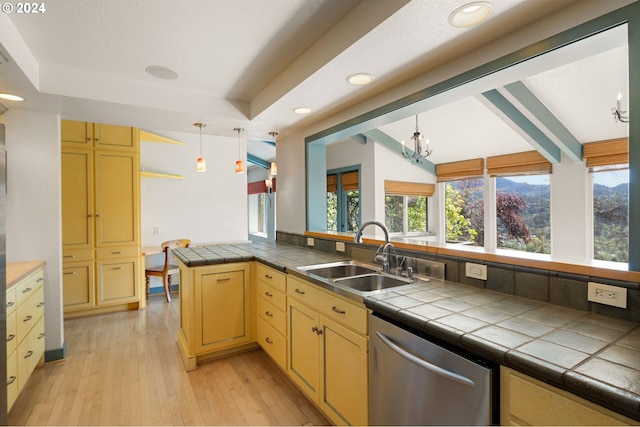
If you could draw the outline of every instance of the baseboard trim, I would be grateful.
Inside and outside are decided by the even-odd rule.
[[[64,359],[66,355],[67,349],[67,347],[66,340],[63,344],[61,348],[54,349],[50,350],[46,350],[44,355],[45,357],[45,363],[47,362],[51,362]]]
[[[156,287],[152,287],[148,290],[150,295],[159,294],[164,294],[164,289],[161,285]],[[179,284],[172,284],[170,289],[172,292],[180,290],[179,289]]]

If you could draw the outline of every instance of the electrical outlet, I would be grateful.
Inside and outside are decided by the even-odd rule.
[[[154,226],[153,229],[153,233],[154,235],[158,235],[159,233],[159,226]]]
[[[487,269],[486,265],[477,264],[471,263],[466,263],[466,276],[472,278],[483,280],[487,280]]]
[[[307,240],[307,245],[313,247],[314,245],[314,238],[310,237],[308,237]]]
[[[343,242],[336,242],[336,251],[341,252],[345,252],[345,243]]]
[[[588,282],[588,301],[590,301],[602,304],[623,308],[627,308],[627,289],[623,287],[620,287],[593,282]]]

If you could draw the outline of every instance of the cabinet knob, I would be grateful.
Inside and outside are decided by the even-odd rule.
[[[115,251],[111,253],[115,255],[122,254],[123,254],[123,251]]]
[[[40,333],[38,337],[37,338],[37,339],[41,339],[45,337],[45,333]]]
[[[268,344],[273,344],[273,341],[268,337],[266,337],[265,340]]]
[[[6,341],[8,342],[12,341],[15,337],[15,334],[10,334],[9,336],[8,334]]]
[[[264,277],[268,279],[272,279],[273,277],[268,274],[264,274],[266,275]]]
[[[230,279],[228,276],[227,278],[217,279],[217,282],[225,282],[230,280]]]
[[[297,293],[301,295],[304,295],[305,293],[306,292],[299,290],[301,289],[296,288],[295,291]]]
[[[321,329],[320,329],[315,326],[311,328],[312,332],[314,332],[318,335],[322,335],[322,333],[323,333]]]
[[[33,316],[30,315],[26,316],[23,320],[23,322],[27,322],[31,320],[33,318],[31,317]]]
[[[24,357],[25,359],[30,357],[32,356],[34,352],[30,350],[29,350]]]
[[[12,307],[15,303],[12,301],[8,302],[7,302],[6,306],[7,308]]]
[[[63,258],[74,258],[77,256],[75,255],[64,255]]]
[[[44,306],[45,305],[44,302],[39,302],[41,303],[38,303],[36,307],[39,308]]]
[[[28,293],[33,289],[29,287],[25,289],[21,292],[26,293]]]
[[[76,271],[72,271],[70,272],[65,272],[62,274],[67,275],[75,275],[76,273]]]
[[[264,294],[268,297],[273,297],[273,293],[272,295],[269,291],[266,291]]]
[[[273,317],[273,314],[268,311],[267,312],[266,310],[265,315],[269,317]]]
[[[8,386],[12,384],[16,381],[17,377],[16,376],[12,376],[8,379],[7,383],[7,387]]]

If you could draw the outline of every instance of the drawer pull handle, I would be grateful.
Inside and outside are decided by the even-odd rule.
[[[41,339],[45,337],[45,333],[40,333],[38,337],[37,338],[37,339]]]
[[[270,275],[269,274],[265,274],[265,275],[264,277],[268,279],[272,279],[274,278]]]
[[[32,318],[31,314],[30,316],[29,314],[28,317],[27,315],[23,321],[24,322],[30,321]]]
[[[267,312],[266,310],[265,315],[269,317],[273,317],[273,314],[268,311]]]
[[[273,344],[273,341],[268,337],[266,337],[265,340],[268,344]]]
[[[22,291],[23,293],[27,293],[31,291],[33,289],[29,287],[27,288]]]
[[[17,377],[15,376],[11,376],[8,381],[7,383],[7,387],[8,386],[12,384],[16,381]]]
[[[230,280],[230,279],[228,276],[227,278],[217,279],[217,282],[225,282]]]
[[[123,268],[121,265],[120,267],[115,267],[111,269],[113,270],[123,270]]]
[[[30,357],[35,353],[32,351],[30,349],[24,357],[25,359]]]
[[[46,304],[43,302],[41,302],[35,307],[39,308],[44,306]]]
[[[74,275],[78,272],[74,271],[70,271],[72,272],[64,272],[64,275]]]
[[[8,303],[7,301],[6,307],[8,308],[13,306],[14,304],[15,306],[15,302],[11,301],[9,301]]]
[[[7,337],[6,341],[9,342],[11,341],[16,337],[15,334],[11,334]]]
[[[116,251],[111,253],[114,255],[123,254],[123,251]]]
[[[269,291],[266,291],[264,294],[268,297],[273,297],[273,293],[272,295]]]
[[[339,314],[346,314],[346,311],[341,310],[339,309],[335,306],[333,306],[332,308],[332,312],[333,311]]]
[[[297,293],[301,295],[304,295],[305,293],[306,292],[299,290],[301,289],[296,288],[295,291]]]
[[[74,258],[77,256],[75,255],[64,255],[63,258]]]
[[[44,280],[44,278],[38,278],[37,280],[38,284],[39,282],[43,282]]]
[[[322,330],[318,328],[315,326],[311,328],[312,332],[314,332],[318,335],[322,335]]]

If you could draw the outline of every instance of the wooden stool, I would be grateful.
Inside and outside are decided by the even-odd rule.
[[[172,280],[171,278],[171,274],[179,273],[179,269],[178,265],[169,263],[170,251],[173,248],[184,248],[189,246],[191,242],[189,239],[178,239],[176,240],[166,241],[161,244],[161,247],[165,257],[163,266],[146,268],[145,270],[146,282],[145,280],[146,288],[146,299],[149,299],[150,285],[150,276],[155,276],[162,277],[165,294],[167,303],[171,301],[170,290]]]

